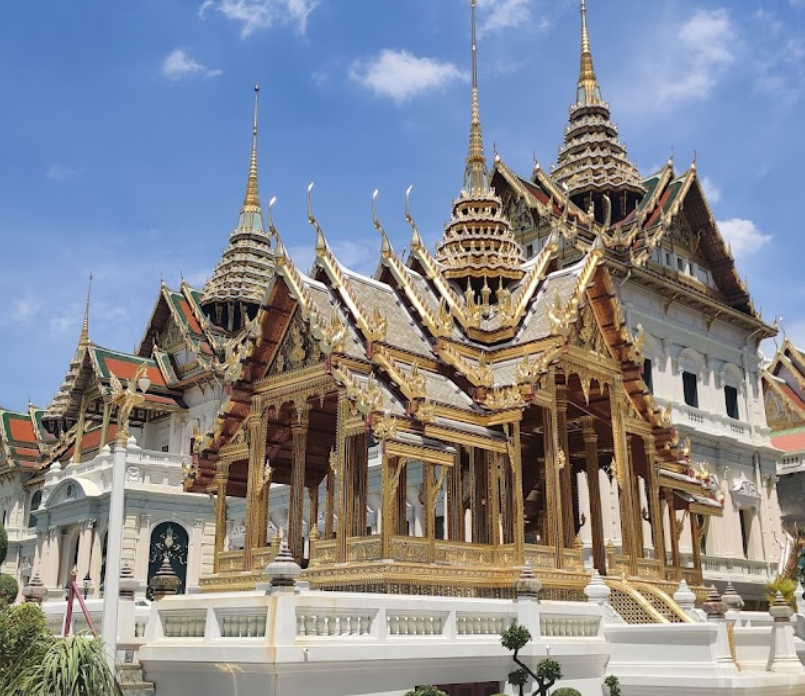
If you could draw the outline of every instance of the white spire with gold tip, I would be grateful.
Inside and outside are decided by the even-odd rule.
[[[218,328],[228,332],[236,332],[253,319],[262,300],[268,283],[274,272],[274,260],[270,235],[266,232],[259,195],[257,157],[259,84],[254,85],[254,107],[251,150],[246,190],[237,225],[230,235],[229,243],[212,276],[205,286],[201,302],[203,308],[210,321]]]

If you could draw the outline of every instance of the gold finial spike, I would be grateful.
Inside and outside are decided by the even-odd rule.
[[[246,193],[244,201],[244,209],[251,208],[260,208],[258,185],[257,152],[258,122],[258,101],[260,86],[257,82],[254,87],[255,98],[254,101],[254,109],[253,132],[251,154]]]
[[[483,148],[483,143],[479,104],[477,56],[476,7],[476,0],[471,0],[472,45],[471,49],[472,59],[472,96],[471,121],[468,158],[465,171],[464,188],[465,193],[470,194],[474,192],[489,192],[489,176]]]
[[[86,347],[90,345],[89,332],[89,318],[91,298],[91,294],[93,279],[93,274],[90,273],[89,278],[88,289],[82,327],[80,336],[79,347]]]
[[[587,20],[586,0],[581,0],[582,37],[581,46],[581,59],[580,74],[577,93],[577,104],[593,104],[602,102],[600,87],[595,73]]]

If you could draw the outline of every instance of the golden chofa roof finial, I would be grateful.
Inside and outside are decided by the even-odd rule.
[[[577,104],[602,103],[601,91],[595,72],[592,54],[591,45],[587,21],[587,15],[586,0],[581,0],[582,37],[581,46],[581,59],[580,74],[577,93]]]
[[[89,319],[91,298],[91,294],[93,279],[93,274],[90,273],[89,278],[87,295],[85,309],[79,343],[79,347],[88,347],[91,343],[89,336]]]
[[[490,187],[488,170],[484,154],[482,132],[480,118],[478,80],[477,45],[476,18],[476,0],[470,0],[471,6],[472,38],[472,101],[469,146],[463,189],[468,194],[488,192]]]

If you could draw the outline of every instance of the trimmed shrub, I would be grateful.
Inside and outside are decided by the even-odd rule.
[[[10,575],[2,574],[4,575],[0,575],[0,602],[5,602],[8,604],[12,604],[15,600],[19,591],[19,586],[16,580]]]
[[[563,687],[553,692],[552,696],[582,696],[578,690],[571,688],[567,687]]]
[[[406,693],[405,696],[447,696],[447,694],[433,686],[427,685],[423,686],[420,686],[413,690]]]

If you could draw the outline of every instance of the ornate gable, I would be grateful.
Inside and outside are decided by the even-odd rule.
[[[302,318],[301,313],[297,311],[281,343],[267,374],[271,376],[289,373],[313,366],[322,361],[322,352],[318,342],[312,336],[308,323]]]

